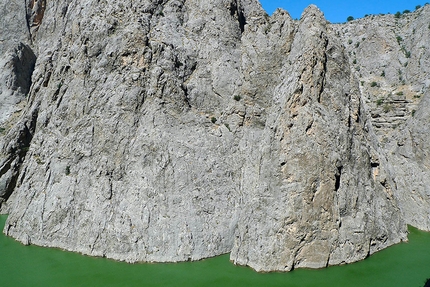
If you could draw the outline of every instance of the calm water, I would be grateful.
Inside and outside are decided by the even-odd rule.
[[[244,286],[276,286],[299,287],[314,286],[323,287],[344,286],[353,287],[357,286],[370,287],[375,286],[422,287],[425,279],[430,277],[430,233],[422,232],[410,227],[409,242],[396,245],[380,252],[361,262],[342,266],[337,266],[319,270],[298,270],[288,273],[281,273],[259,274],[248,268],[235,266],[229,262],[229,256],[225,255],[197,262],[190,262],[174,264],[130,264],[118,262],[102,258],[94,258],[55,249],[51,249],[34,246],[24,246],[10,238],[0,235],[0,286],[4,287],[13,286],[56,286],[128,286]],[[7,216],[0,216],[0,227],[2,231]]]

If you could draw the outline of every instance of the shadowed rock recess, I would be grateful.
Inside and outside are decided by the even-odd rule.
[[[278,10],[269,18],[256,0],[169,0],[147,1],[0,0],[2,32],[0,36],[0,195],[1,212],[9,214],[4,233],[24,243],[53,247],[126,261],[170,262],[196,260],[230,252],[234,264],[247,265],[258,271],[288,271],[299,267],[315,268],[354,262],[382,249],[407,239],[407,223],[430,231],[430,138],[429,128],[430,5],[396,18],[392,15],[367,17],[344,24],[329,24],[316,6],[307,7],[300,20],[293,20],[286,11]]]

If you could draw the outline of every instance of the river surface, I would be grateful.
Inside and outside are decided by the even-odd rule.
[[[397,287],[422,287],[426,278],[430,278],[430,233],[420,231],[410,226],[409,242],[398,244],[375,254],[363,261],[348,265],[336,266],[318,270],[308,270],[300,269],[287,273],[273,273],[259,274],[249,268],[236,266],[229,262],[229,254],[196,262],[160,264],[129,264],[102,258],[95,258],[51,248],[45,248],[34,246],[24,246],[1,233],[0,238],[0,287],[50,286],[60,287],[65,286],[87,286],[92,287],[105,286],[176,286],[232,286],[237,287],[244,286],[249,287],[253,286],[318,287],[332,287],[341,286],[354,287],[358,286],[367,287],[379,287],[384,286]],[[0,230],[2,230],[7,216],[0,216]]]

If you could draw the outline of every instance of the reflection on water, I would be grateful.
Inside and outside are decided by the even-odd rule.
[[[325,287],[344,286],[353,287],[360,286],[367,287],[378,286],[403,287],[407,286],[416,287],[422,287],[426,278],[430,278],[430,233],[418,231],[414,228],[410,228],[409,242],[396,245],[380,252],[361,262],[342,266],[337,266],[319,270],[298,270],[288,273],[279,273],[259,274],[248,268],[235,266],[229,262],[229,256],[225,255],[197,262],[191,262],[171,264],[129,264],[101,258],[94,258],[60,250],[33,246],[24,246],[10,238],[0,235],[0,286],[92,286],[176,286],[248,286]],[[0,216],[0,227],[2,230],[7,216]]]

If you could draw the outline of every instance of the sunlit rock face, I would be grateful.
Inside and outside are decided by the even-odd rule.
[[[430,230],[429,203],[428,109],[428,41],[424,40],[430,12],[428,6],[396,20],[393,16],[378,16],[335,25],[328,23],[317,6],[307,7],[300,20],[293,20],[286,11],[278,10],[270,18],[255,0],[179,1],[61,1],[47,2],[38,0],[27,3],[3,2],[1,12],[6,41],[0,42],[0,59],[5,63],[0,76],[8,80],[0,82],[2,116],[0,123],[0,201],[2,213],[10,213],[4,232],[24,243],[61,248],[86,254],[127,261],[171,262],[201,259],[230,252],[234,264],[248,265],[258,271],[288,271],[294,268],[317,268],[360,260],[379,250],[406,239],[406,223]],[[402,80],[397,82],[400,68]]]

